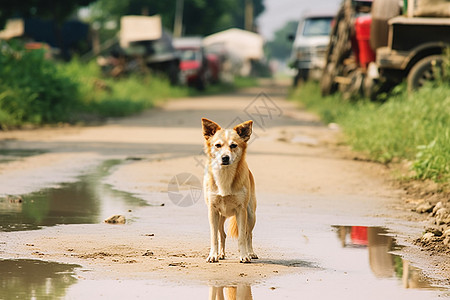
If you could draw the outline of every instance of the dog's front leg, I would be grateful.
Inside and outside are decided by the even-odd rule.
[[[219,258],[218,249],[218,233],[219,221],[220,215],[219,217],[219,212],[212,207],[212,205],[209,205],[208,212],[210,227],[210,234],[211,244],[210,253],[207,259],[207,262],[218,262]]]
[[[247,244],[247,214],[245,210],[245,209],[240,208],[242,209],[237,209],[236,214],[236,219],[238,227],[239,236],[238,237],[238,243],[240,255],[240,262],[243,263],[248,263],[252,260],[251,259],[248,253]]]
[[[220,216],[219,219],[219,225],[218,229],[219,233],[219,259],[221,260],[225,259],[225,247],[226,235],[224,229],[224,225],[226,218],[222,216]]]

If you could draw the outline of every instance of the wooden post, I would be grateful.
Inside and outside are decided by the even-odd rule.
[[[249,31],[253,31],[253,18],[254,12],[253,1],[251,0],[245,0],[245,29]]]
[[[182,25],[183,19],[183,12],[184,0],[176,0],[175,16],[174,21],[174,25],[173,36],[176,37],[181,37],[182,35],[183,23]]]

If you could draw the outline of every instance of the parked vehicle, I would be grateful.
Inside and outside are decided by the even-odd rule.
[[[326,62],[321,80],[321,90],[323,95],[327,95],[336,92],[339,88],[345,95],[350,94],[355,90],[359,91],[362,85],[363,75],[367,70],[368,63],[374,60],[374,56],[371,49],[367,35],[367,27],[371,28],[369,19],[372,1],[344,0],[335,18],[335,23],[330,34],[330,40],[326,54]],[[355,24],[358,24],[359,43],[356,36]]]
[[[447,17],[415,16],[411,17],[403,16],[399,16],[391,19],[388,21],[390,34],[388,39],[387,46],[376,49],[376,61],[379,71],[379,77],[391,84],[397,84],[406,78],[408,89],[410,92],[419,88],[424,85],[427,81],[434,80],[439,77],[438,73],[443,71],[442,67],[444,58],[443,54],[446,48],[450,47],[450,4],[447,0],[447,11],[449,14]]]
[[[219,83],[220,82],[221,72],[221,63],[219,55],[212,53],[208,53],[207,51],[206,55],[208,66],[208,71],[209,69],[208,76],[208,81],[213,84]]]
[[[174,47],[179,52],[180,60],[180,82],[193,86],[202,91],[206,86],[210,76],[210,70],[208,64],[208,59],[202,44],[202,38],[186,37],[184,38],[179,38],[174,40]]]
[[[450,4],[447,0],[408,1],[406,6],[402,8],[397,0],[381,0],[367,1],[345,0],[342,5],[336,17],[336,23],[331,32],[326,58],[326,64],[321,81],[321,90],[323,95],[331,94],[338,90],[342,91],[345,97],[361,94],[373,99],[382,92],[386,92],[406,78],[409,92],[419,88],[427,81],[434,80],[439,76],[436,72],[442,72],[443,55],[445,48],[450,47]]]
[[[255,71],[254,67],[256,61],[262,61],[264,57],[264,52],[263,48],[264,44],[264,40],[262,36],[256,33],[236,28],[232,28],[206,36],[203,40],[203,44],[207,49],[207,53],[215,53],[221,62],[221,67],[222,79],[226,81],[232,81],[234,76],[251,76]]]
[[[121,25],[120,42],[121,52],[125,54],[128,61],[131,59],[136,63],[142,62],[150,69],[166,74],[172,84],[178,83],[179,77],[179,65],[180,59],[173,45],[172,38],[169,33],[163,29],[160,16],[156,15],[151,17],[145,16],[125,16],[121,18]]]
[[[317,80],[319,80],[325,65],[325,60],[326,50],[329,43],[329,38],[332,22],[335,15],[334,13],[316,13],[305,15],[299,23],[295,37],[290,36],[290,39],[293,40],[293,46],[290,61],[291,68],[296,69],[296,74],[293,83],[295,87],[301,79],[305,81],[311,78]]]

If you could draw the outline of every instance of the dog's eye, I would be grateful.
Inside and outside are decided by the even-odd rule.
[[[217,148],[221,148],[222,145],[220,144],[216,144],[215,147]]]
[[[232,149],[237,147],[237,144],[231,144],[230,147]]]

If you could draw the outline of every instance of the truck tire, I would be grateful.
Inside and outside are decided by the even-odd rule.
[[[432,55],[421,59],[412,67],[407,77],[407,81],[408,93],[418,89],[423,86],[426,82],[433,81],[440,77],[442,77],[443,73],[443,55]]]
[[[332,94],[336,92],[338,88],[337,83],[334,82],[335,74],[335,64],[330,62],[323,71],[322,77],[320,83],[321,95],[324,97]]]
[[[298,69],[296,74],[293,79],[293,86],[294,88],[299,86],[302,82],[306,82],[308,79],[308,70],[306,69]]]

